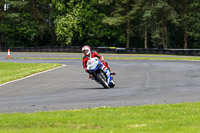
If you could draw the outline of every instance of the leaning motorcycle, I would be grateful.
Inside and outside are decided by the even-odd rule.
[[[87,69],[86,67],[87,72],[91,75],[93,80],[94,80],[98,83],[102,85],[103,87],[109,89],[107,88],[112,88],[116,85],[115,84],[113,80],[113,77],[111,77],[110,71],[109,71],[107,67],[106,67],[100,62],[98,58],[94,57],[96,58],[90,58],[92,59],[88,60],[87,65]]]

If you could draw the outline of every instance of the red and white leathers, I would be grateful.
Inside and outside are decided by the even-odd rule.
[[[91,53],[91,50],[89,46],[83,46],[82,49],[83,54],[84,52],[84,56],[82,60],[83,62],[83,69],[86,70],[87,66],[87,64],[88,60],[95,57],[99,58],[102,64],[109,69],[110,72],[111,72],[110,68],[109,68],[108,63],[104,61],[103,56],[99,55],[96,51],[92,51]],[[116,75],[116,73],[114,72],[111,73],[112,75]],[[89,78],[91,78],[91,75],[89,75]]]
[[[109,70],[111,69],[109,68],[108,63],[104,61],[103,56],[100,55],[96,51],[92,51],[89,55],[85,55],[82,60],[83,61],[83,69],[86,69],[87,68],[87,62],[90,58],[94,58],[95,57],[99,58],[102,64],[106,66]],[[90,55],[90,54],[92,54]],[[90,57],[91,56],[91,57]]]

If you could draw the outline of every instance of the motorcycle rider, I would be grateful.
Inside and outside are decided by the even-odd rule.
[[[85,69],[86,71],[87,66],[87,62],[90,58],[94,58],[95,57],[99,58],[101,63],[105,66],[107,67],[110,72],[111,75],[116,75],[116,73],[115,72],[111,72],[111,71],[110,67],[109,67],[107,62],[105,62],[103,56],[102,56],[95,51],[91,51],[90,47],[88,46],[83,46],[82,49],[83,54],[84,52],[84,56],[82,60],[83,62],[83,69]],[[89,75],[89,78],[91,78],[91,75]]]

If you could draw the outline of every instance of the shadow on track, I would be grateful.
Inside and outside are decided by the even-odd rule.
[[[93,88],[95,87],[92,88],[79,88],[82,90],[96,90],[94,89],[98,90],[102,89],[103,90],[108,90],[102,87]]]

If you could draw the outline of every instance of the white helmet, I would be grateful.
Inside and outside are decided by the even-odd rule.
[[[89,56],[91,52],[91,50],[89,46],[83,46],[82,48],[82,52],[83,52],[85,56]]]

